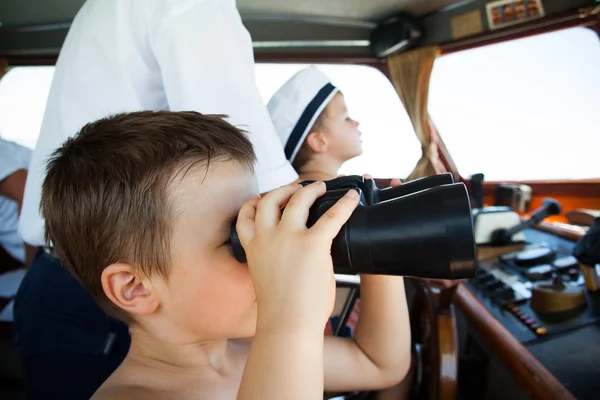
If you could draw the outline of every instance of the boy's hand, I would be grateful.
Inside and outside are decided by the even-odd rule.
[[[255,198],[246,203],[240,211],[237,224],[237,230],[242,244],[245,250],[256,293],[258,308],[258,326],[279,328],[284,323],[287,329],[323,328],[332,311],[335,294],[335,284],[332,261],[330,252],[332,241],[343,225],[348,220],[358,203],[357,191],[352,190],[327,211],[309,230],[306,226],[309,209],[317,198],[325,193],[326,188],[324,182],[316,182],[303,188],[299,185],[289,185],[270,192],[261,199]],[[285,207],[284,213],[280,210]]]

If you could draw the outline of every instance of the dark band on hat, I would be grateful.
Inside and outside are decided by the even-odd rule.
[[[327,83],[315,96],[307,106],[293,129],[285,147],[285,154],[287,159],[290,160],[295,150],[302,138],[309,124],[317,111],[336,88],[331,83]]]

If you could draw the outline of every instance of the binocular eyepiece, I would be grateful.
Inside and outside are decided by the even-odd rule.
[[[315,201],[309,212],[307,227],[311,226],[350,189],[357,190],[360,196],[359,204],[333,241],[331,252],[335,274],[365,274],[396,275],[435,279],[466,279],[475,276],[476,253],[470,199],[464,183],[454,183],[451,173],[447,173],[415,180],[393,188],[378,189],[374,181],[357,176],[340,177],[326,182],[327,192]],[[235,220],[232,226],[231,241],[235,257],[241,262],[246,262],[245,253],[237,235]],[[309,185],[313,181],[304,181],[302,185]]]

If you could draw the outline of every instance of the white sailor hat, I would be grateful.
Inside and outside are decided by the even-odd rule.
[[[272,97],[268,103],[267,107],[276,130],[283,145],[286,157],[290,162],[294,160],[309,131],[320,114],[338,91],[325,74],[315,67],[311,66],[298,72],[283,85]]]

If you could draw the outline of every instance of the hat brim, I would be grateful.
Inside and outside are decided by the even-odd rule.
[[[301,147],[318,117],[319,117],[325,108],[339,91],[336,87],[329,83],[328,83],[316,95],[306,108],[299,119],[290,136],[285,147],[285,152],[287,157],[290,162],[294,161]]]

